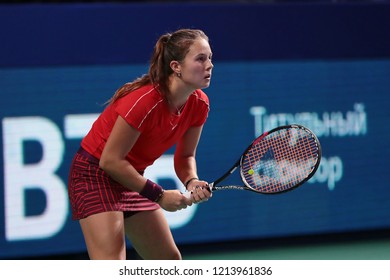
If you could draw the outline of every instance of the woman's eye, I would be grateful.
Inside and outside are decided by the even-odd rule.
[[[198,57],[197,57],[196,61],[202,62],[203,63],[207,61],[208,60],[210,60],[211,62],[212,58],[210,55],[210,57],[206,56],[200,56]]]

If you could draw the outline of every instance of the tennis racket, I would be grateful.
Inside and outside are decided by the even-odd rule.
[[[252,142],[233,166],[222,176],[209,185],[210,191],[229,190],[246,190],[264,194],[274,194],[281,193],[292,190],[300,186],[312,177],[318,168],[321,158],[321,146],[319,140],[313,132],[304,126],[294,124],[275,128],[269,131],[264,133]],[[221,182],[239,168],[243,185],[220,185]],[[190,198],[192,193],[188,192],[184,194]]]

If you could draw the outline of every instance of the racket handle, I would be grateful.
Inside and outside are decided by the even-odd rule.
[[[182,194],[188,199],[192,199],[191,198],[192,195],[190,191],[187,191]],[[213,188],[213,183],[211,183],[210,185],[209,183],[208,191],[211,192],[212,192]]]
[[[184,195],[187,199],[191,199],[192,194],[190,193],[192,192],[187,191],[183,193],[183,197]]]

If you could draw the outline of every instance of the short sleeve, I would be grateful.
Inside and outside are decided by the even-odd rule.
[[[210,109],[209,100],[208,96],[201,90],[194,91],[195,99],[197,118],[194,118],[194,123],[193,121],[192,126],[199,126],[203,125],[206,121],[207,120]]]

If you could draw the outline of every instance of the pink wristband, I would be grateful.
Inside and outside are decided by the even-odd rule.
[[[164,189],[159,185],[153,182],[148,179],[143,189],[139,194],[145,197],[154,202],[156,202],[162,197],[164,193]]]

